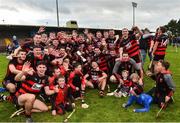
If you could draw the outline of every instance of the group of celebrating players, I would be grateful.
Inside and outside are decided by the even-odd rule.
[[[165,32],[166,32],[164,27],[159,27],[154,36],[149,33],[147,29],[143,31],[136,27],[135,25],[130,32],[127,28],[122,28],[122,34],[115,35],[115,31],[112,29],[104,32],[98,31],[94,34],[87,29],[80,33],[74,30],[71,33],[62,31],[56,33],[51,31],[48,36],[44,27],[41,27],[37,33],[33,36],[32,40],[25,42],[14,51],[8,65],[6,75],[2,83],[10,94],[7,96],[1,94],[0,99],[2,101],[10,101],[27,117],[26,122],[33,122],[31,115],[34,112],[45,112],[52,109],[52,115],[56,115],[58,114],[63,115],[67,111],[72,111],[75,107],[75,102],[79,99],[82,103],[81,108],[87,108],[90,106],[85,101],[85,90],[87,87],[99,89],[99,97],[104,97],[106,88],[107,86],[107,96],[124,97],[130,96],[127,102],[122,105],[126,108],[129,106],[135,101],[144,107],[141,109],[135,109],[134,112],[144,112],[149,111],[150,105],[153,102],[157,103],[161,108],[165,108],[169,103],[173,101],[172,97],[175,91],[175,86],[172,79],[171,73],[168,69],[170,65],[167,61],[164,60],[166,50],[168,42],[168,37]],[[148,92],[144,94],[143,89],[146,84],[143,80],[145,74],[155,80],[155,86]],[[147,73],[144,72],[143,65],[145,61],[146,52],[148,53],[152,64]],[[117,85],[117,89],[111,92],[112,83]]]

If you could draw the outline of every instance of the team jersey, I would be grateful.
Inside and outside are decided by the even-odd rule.
[[[65,104],[65,103],[70,101],[73,102],[73,97],[72,97],[69,85],[65,85],[64,88],[59,88],[59,91],[56,95],[55,93],[55,98],[54,103],[55,101],[55,106],[58,106],[60,104]]]
[[[105,54],[102,53],[100,54],[96,56],[95,55],[93,60],[97,62],[99,66],[99,69],[105,72],[109,71],[108,70],[108,62],[107,61],[109,57],[107,58]]]
[[[123,52],[128,52],[128,55],[131,57],[138,55],[139,55],[140,51],[139,50],[139,46],[136,39],[135,35],[131,35],[133,36],[130,36],[126,39],[121,39],[120,42],[120,48],[123,48]]]
[[[131,82],[128,78],[127,80],[123,80],[123,86],[127,87],[131,87],[133,85],[132,80]]]
[[[163,34],[161,35],[160,36],[156,38],[155,42],[158,42],[158,45],[156,50],[154,54],[155,55],[165,55],[166,51],[165,53],[167,47],[167,43],[166,43],[168,39],[168,36]]]
[[[4,79],[5,80],[9,80],[13,83],[17,82],[14,80],[14,79],[16,75],[17,74],[12,73],[9,69],[10,64],[11,65],[14,65],[17,70],[22,70],[22,69],[24,62],[22,63],[18,63],[17,58],[14,58],[10,61],[9,62],[7,69],[6,75]]]
[[[89,74],[90,78],[91,79],[93,83],[98,83],[98,80],[101,76],[102,78],[102,73],[104,73],[100,70],[97,70],[99,71],[91,69],[88,74]]]
[[[37,94],[36,95],[40,93],[44,87],[44,86],[48,84],[48,78],[47,76],[39,77],[36,73],[32,75],[27,75],[25,80],[22,82],[22,86],[21,87],[16,93],[17,96],[23,94],[29,93],[33,94]]]
[[[81,87],[81,85],[84,85],[85,87],[85,80],[83,74],[78,73],[78,74],[74,72],[71,72],[68,80],[68,83],[73,90],[77,89],[75,88],[77,87]]]
[[[156,91],[156,95],[159,96],[165,95],[170,97],[171,96],[172,96],[175,90],[175,86],[173,80],[172,81],[172,77],[170,73],[171,72],[165,71],[167,72],[157,74],[155,79],[156,81],[156,89],[157,87]]]

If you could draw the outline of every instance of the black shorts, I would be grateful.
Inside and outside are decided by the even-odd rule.
[[[95,89],[99,89],[99,83],[97,82],[92,82],[93,85]]]
[[[73,111],[73,109],[72,104],[66,104],[68,103],[64,104],[62,103],[60,104],[55,106],[55,110],[56,110],[58,114],[62,115],[65,114],[66,110],[68,112]]]
[[[80,90],[78,91],[74,91],[72,92],[72,96],[75,98],[81,97],[81,91]]]
[[[153,60],[155,61],[164,60],[165,55],[155,55]]]

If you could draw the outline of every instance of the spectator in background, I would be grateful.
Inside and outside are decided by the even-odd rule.
[[[6,55],[10,55],[12,52],[12,48],[13,48],[11,44],[8,44],[6,47]]]
[[[12,42],[13,40],[13,51],[19,47],[19,41],[18,41],[16,36],[14,34],[13,38]]]

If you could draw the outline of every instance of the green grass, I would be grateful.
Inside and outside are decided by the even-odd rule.
[[[180,100],[180,92],[179,87],[180,89],[180,83],[179,85],[178,80],[180,80],[180,63],[179,65],[180,57],[180,51],[176,53],[174,48],[173,47],[169,47],[167,51],[166,60],[168,60],[171,64],[170,70],[172,71],[174,80],[176,85],[176,91],[174,96],[175,102],[174,104],[169,105],[169,106],[166,110],[161,112],[161,116],[157,119],[156,120],[155,116],[159,109],[155,104],[152,105],[150,111],[145,113],[133,113],[133,109],[141,106],[137,105],[133,105],[126,110],[121,107],[122,104],[127,101],[127,98],[121,98],[121,99],[113,97],[109,97],[99,98],[98,95],[98,91],[89,89],[88,88],[86,96],[87,96],[86,102],[91,106],[87,109],[84,109],[80,108],[80,102],[76,102],[76,112],[74,113],[69,121],[74,122],[143,122],[168,122],[172,121],[176,122],[180,122],[180,104],[179,106]],[[0,105],[0,121],[3,122],[24,122],[25,120],[24,116],[19,116],[12,119],[9,118],[11,114],[15,111],[15,109],[13,105],[7,102],[1,102]],[[69,115],[67,114],[64,116],[51,116],[51,111],[44,113],[34,113],[33,115],[34,121],[39,122],[62,122],[65,116]],[[5,56],[1,55],[0,56],[0,81],[4,78],[8,61],[6,60]],[[145,77],[145,91],[148,91],[154,84],[154,82],[149,78]],[[149,63],[146,63],[146,67],[147,65]]]

